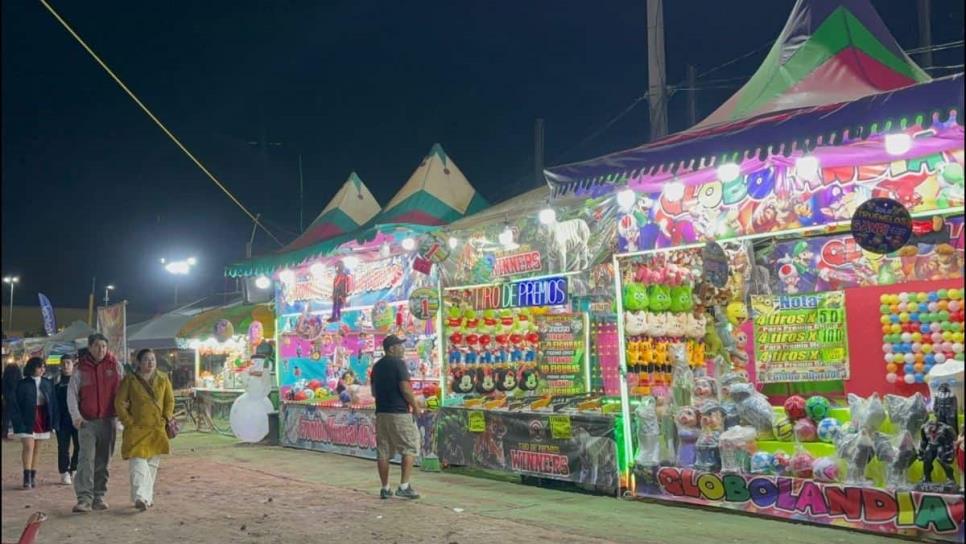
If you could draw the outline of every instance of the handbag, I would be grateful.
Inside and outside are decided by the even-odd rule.
[[[170,419],[164,416],[163,408],[158,400],[152,387],[139,375],[135,373],[134,376],[142,385],[155,405],[161,413],[162,418],[165,422],[165,431],[168,438],[172,439],[176,437],[180,431],[180,424],[176,419],[172,418]]]

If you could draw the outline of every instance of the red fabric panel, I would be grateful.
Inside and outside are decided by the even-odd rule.
[[[912,291],[932,291],[945,288],[963,288],[963,279],[913,282],[886,286],[863,287],[846,289],[846,307],[850,363],[850,378],[845,384],[847,392],[867,397],[873,393],[909,395],[917,391],[927,394],[929,390],[925,384],[916,384],[910,385],[903,383],[890,384],[885,380],[886,372],[882,349],[882,336],[879,307],[881,295]]]

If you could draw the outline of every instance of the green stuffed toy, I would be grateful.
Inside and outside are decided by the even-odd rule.
[[[670,290],[670,295],[671,299],[670,306],[670,310],[675,313],[681,313],[690,311],[693,307],[692,292],[692,288],[690,285],[674,286]]]
[[[650,310],[656,312],[663,312],[669,310],[671,306],[671,292],[670,287],[663,285],[651,285],[648,289],[648,294]]]
[[[644,285],[636,282],[632,282],[625,285],[623,296],[623,301],[625,309],[629,311],[643,311],[648,309],[649,303],[648,288]]]

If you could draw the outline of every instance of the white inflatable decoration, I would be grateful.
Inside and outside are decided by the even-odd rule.
[[[230,413],[230,425],[235,436],[243,442],[256,443],[264,439],[269,433],[269,415],[274,408],[268,396],[271,390],[271,362],[267,359],[257,356],[252,359],[253,364],[248,368],[248,379],[245,393],[238,397],[232,405]]]

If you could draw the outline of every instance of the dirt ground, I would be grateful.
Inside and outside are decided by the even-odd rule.
[[[684,508],[678,508],[544,489],[447,473],[437,474],[415,473],[415,485],[425,496],[420,501],[378,500],[373,462],[340,456],[273,447],[243,445],[222,437],[194,433],[176,438],[177,452],[163,458],[156,493],[156,506],[142,514],[133,509],[129,498],[128,465],[117,456],[112,462],[107,511],[72,515],[73,489],[57,484],[55,442],[45,444],[37,489],[22,490],[19,442],[2,443],[2,541],[15,543],[29,514],[40,509],[50,516],[40,532],[39,543],[265,543],[324,541],[399,543],[422,542],[456,543],[501,542],[506,544],[636,542],[650,543],[743,542],[781,533],[786,544],[823,542],[823,544],[881,542],[881,537]]]

